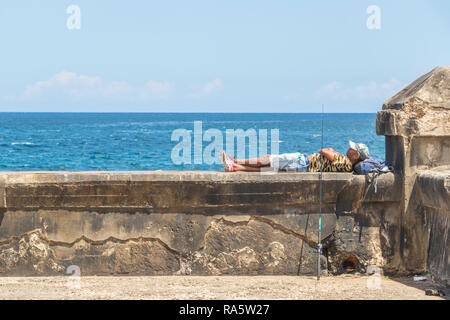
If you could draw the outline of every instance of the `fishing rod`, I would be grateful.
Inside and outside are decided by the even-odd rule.
[[[321,263],[320,265],[321,260],[322,248],[321,238],[322,218],[322,209],[323,187],[323,156],[320,157],[319,180],[319,210],[318,233],[318,246],[317,251],[309,251],[312,253],[317,253],[317,280],[320,280],[321,268]],[[322,103],[321,126],[321,151],[323,148],[323,140],[324,118],[324,106]],[[297,273],[299,276],[301,272],[302,259],[303,255],[303,241],[302,243],[300,254],[299,265]],[[305,235],[308,226],[309,218],[309,213],[306,223],[305,230]]]
[[[321,258],[322,248],[321,239],[322,217],[322,208],[323,186],[323,154],[320,158],[319,189],[320,196],[319,199],[320,204],[319,206],[319,210],[318,233],[318,248],[317,253],[318,257],[317,268],[317,280],[320,280],[321,268]],[[323,140],[324,118],[324,105],[322,104],[321,127],[321,151],[323,148]]]

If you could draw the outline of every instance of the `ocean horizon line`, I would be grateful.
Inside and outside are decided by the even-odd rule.
[[[0,113],[5,113],[12,114],[17,113],[24,114],[40,114],[44,113],[53,114],[322,114],[322,112],[143,112],[115,111],[111,112],[91,111],[36,111],[0,111]],[[324,112],[324,114],[375,114],[378,112]]]

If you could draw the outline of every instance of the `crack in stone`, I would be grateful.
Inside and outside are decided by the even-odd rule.
[[[180,252],[172,248],[160,239],[158,238],[146,237],[142,237],[123,239],[119,239],[112,236],[102,240],[93,240],[88,238],[84,235],[78,238],[71,242],[66,242],[54,240],[49,239],[42,231],[42,230],[38,228],[29,231],[18,236],[13,236],[6,239],[0,240],[0,245],[4,245],[16,241],[20,241],[23,237],[28,236],[34,233],[38,233],[40,238],[45,241],[51,246],[61,246],[69,248],[74,246],[77,242],[84,241],[92,245],[103,245],[109,242],[124,244],[128,242],[135,241],[137,242],[142,241],[150,241],[159,243],[161,245],[171,253],[180,257],[182,256]]]
[[[292,235],[306,242],[309,246],[313,247],[317,247],[317,243],[314,240],[310,239],[305,235],[298,233],[293,230],[286,227],[267,218],[259,216],[250,216],[249,220],[243,221],[236,221],[236,222],[228,220],[223,217],[213,220],[217,222],[220,221],[228,225],[234,226],[237,225],[248,225],[252,221],[259,221],[265,223],[269,225],[274,229],[281,231],[286,234]],[[205,232],[205,236],[212,226],[210,225]]]

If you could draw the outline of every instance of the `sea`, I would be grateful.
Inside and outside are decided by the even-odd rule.
[[[102,170],[122,171],[127,170],[224,170],[215,151],[222,147],[242,157],[261,156],[278,148],[279,153],[301,152],[308,154],[316,152],[322,147],[333,147],[337,152],[345,153],[348,147],[348,141],[363,142],[369,147],[370,154],[379,160],[385,160],[384,137],[376,135],[376,113],[370,113],[171,113],[9,113],[0,113],[0,171],[34,171],[38,170],[55,171],[67,170],[71,171]],[[232,132],[243,132],[256,137],[258,146],[254,147],[254,141],[250,138],[235,142],[230,148],[231,139],[227,142],[227,131]]]

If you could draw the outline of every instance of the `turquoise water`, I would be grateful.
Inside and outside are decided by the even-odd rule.
[[[220,164],[193,163],[175,164],[171,157],[172,150],[180,141],[171,141],[172,132],[177,129],[194,130],[194,121],[202,121],[203,133],[208,129],[219,129],[223,134],[225,144],[225,129],[255,129],[257,133],[262,129],[268,129],[269,135],[268,145],[270,153],[270,129],[279,129],[279,153],[292,152],[314,153],[321,148],[321,114],[230,114],[198,113],[194,114],[168,113],[0,113],[0,171],[42,170],[223,170]],[[349,139],[367,144],[372,155],[384,161],[384,137],[377,136],[375,132],[376,114],[324,114],[324,147],[332,146],[339,152],[345,153]],[[192,150],[194,154],[194,140],[192,136]],[[204,149],[210,142],[203,142]]]

